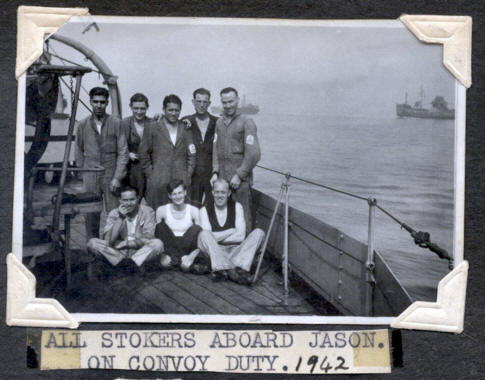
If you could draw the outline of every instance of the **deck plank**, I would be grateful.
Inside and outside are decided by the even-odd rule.
[[[161,313],[174,314],[191,314],[190,310],[186,308],[180,303],[173,299],[173,298],[162,292],[157,288],[153,286],[149,286],[139,290],[134,297],[137,299],[141,299],[145,304],[152,305],[159,309]]]
[[[182,286],[178,285],[173,281],[165,281],[163,284],[163,288],[159,286],[154,286],[157,290],[166,295],[170,294],[171,298],[176,300],[193,314],[219,314],[219,312],[211,305],[198,298],[193,295],[187,290]],[[180,273],[173,271],[174,277],[182,273]]]
[[[242,312],[238,314],[266,315],[271,314],[268,309],[254,302],[247,294],[234,291],[231,287],[227,286],[231,282],[213,282],[206,276],[200,276],[199,282],[201,286],[205,287],[215,294],[238,307]],[[242,285],[232,284],[244,289],[248,287]]]
[[[245,312],[234,304],[229,302],[224,298],[217,294],[211,291],[206,287],[201,285],[198,276],[194,279],[194,275],[185,275],[184,281],[181,278],[175,277],[173,282],[177,285],[184,288],[192,294],[200,299],[203,299],[206,303],[210,305],[220,314],[227,314],[231,315],[244,313]]]

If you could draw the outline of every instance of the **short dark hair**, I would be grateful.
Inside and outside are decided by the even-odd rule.
[[[119,191],[119,197],[121,197],[121,194],[124,192],[134,192],[136,195],[137,196],[139,195],[138,190],[136,187],[133,187],[129,185],[124,185]]]
[[[109,92],[106,88],[102,87],[94,87],[90,90],[89,95],[90,99],[91,99],[95,96],[104,96],[107,100],[109,97]]]
[[[179,179],[173,179],[168,183],[166,187],[168,194],[171,194],[177,187],[182,186],[186,191],[186,186],[183,180]]]
[[[238,93],[236,89],[232,87],[227,87],[225,88],[224,88],[220,91],[220,95],[226,94],[232,92],[234,92],[238,97]]]
[[[203,95],[207,95],[209,98],[210,100],[211,95],[210,91],[204,88],[197,88],[193,93],[193,98],[195,99],[197,94]]]
[[[135,102],[145,102],[146,106],[149,107],[149,103],[148,99],[144,94],[140,93],[135,93],[130,99],[130,106]]]
[[[178,104],[181,108],[182,106],[182,102],[180,98],[177,95],[171,94],[167,96],[166,96],[163,101],[163,108],[165,108],[168,104],[169,103],[173,103]]]

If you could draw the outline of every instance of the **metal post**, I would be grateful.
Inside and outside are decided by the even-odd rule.
[[[374,307],[373,302],[374,294],[375,280],[373,272],[375,267],[374,256],[374,242],[375,220],[375,207],[377,203],[377,200],[373,198],[369,198],[368,201],[369,207],[368,230],[368,246],[366,266],[367,271],[366,274],[366,290],[365,309],[367,316],[372,316]]]
[[[68,213],[64,215],[65,234],[64,251],[64,255],[66,275],[66,281],[67,289],[71,288],[72,279],[71,270],[71,251],[70,247],[71,229],[71,215]]]
[[[286,189],[285,200],[285,212],[284,227],[284,231],[283,264],[284,288],[284,293],[285,297],[288,296],[289,291],[288,288],[288,239],[289,217],[289,189],[290,173],[286,173],[286,180],[285,185]]]
[[[72,107],[68,131],[67,138],[62,167],[56,202],[53,217],[53,224],[54,240],[59,242],[59,227],[60,211],[62,204],[62,197],[64,189],[69,158],[76,116],[78,102],[81,85],[82,74],[77,72],[76,76],[76,84],[74,97],[74,101]]]
[[[266,251],[267,246],[274,223],[276,215],[279,209],[280,204],[283,197],[283,193],[285,190],[285,183],[282,183],[280,191],[276,205],[272,215],[262,248],[257,267],[254,276],[251,283],[255,283],[257,280],[262,262]]]

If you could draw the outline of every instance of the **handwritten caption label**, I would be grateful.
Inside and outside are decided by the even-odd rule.
[[[44,330],[41,337],[41,369],[119,369],[153,371],[200,371],[246,373],[332,374],[347,373],[387,373],[391,371],[390,360],[389,335],[387,330],[333,331],[280,331],[258,330],[134,330],[88,331]]]

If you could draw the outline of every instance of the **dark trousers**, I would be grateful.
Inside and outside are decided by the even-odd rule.
[[[194,224],[186,231],[184,235],[179,237],[175,236],[169,226],[163,220],[156,225],[155,233],[155,237],[163,241],[164,249],[164,253],[170,256],[179,258],[190,253],[197,248],[197,239],[198,235],[202,230],[200,226]]]
[[[212,200],[213,195],[212,194],[212,189],[210,183],[210,174],[206,177],[202,177],[198,175],[194,175],[192,178],[190,196],[192,204],[197,207],[201,209],[202,205],[203,196],[205,193],[205,200],[204,204],[207,204],[208,200]]]
[[[146,179],[145,174],[141,165],[139,161],[134,162],[130,161],[127,166],[127,174],[124,180],[124,184],[130,185],[132,187],[137,188],[139,197],[141,199],[145,196],[146,186]]]

